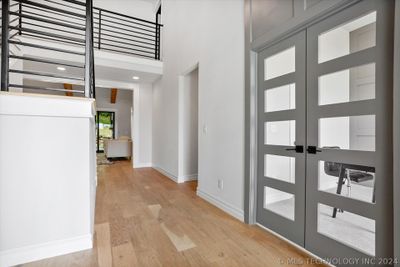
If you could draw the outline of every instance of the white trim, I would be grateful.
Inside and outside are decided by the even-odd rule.
[[[277,233],[267,228],[259,223],[255,223],[257,226],[268,232],[282,240],[286,242],[295,247],[299,250],[310,256],[318,261],[318,263],[323,263],[329,266],[336,267],[322,258],[305,249],[305,248]]]
[[[30,116],[61,117],[84,118],[94,118],[96,109],[94,99],[90,98],[73,97],[39,94],[34,94],[11,92],[0,92],[0,114],[3,115]]]
[[[184,103],[183,96],[184,96],[183,92],[185,88],[184,80],[186,76],[198,68],[198,75],[200,75],[199,62],[197,62],[189,67],[178,76],[178,172],[179,182],[186,182],[185,177],[188,175],[181,175],[183,172],[183,159],[184,161],[183,150],[184,147],[183,142],[184,137],[183,126],[183,119],[184,106],[183,108]],[[200,130],[199,123],[199,111],[197,115],[198,123],[198,128]],[[198,80],[198,95],[200,88],[200,84]],[[199,97],[198,99],[198,111],[200,106]],[[199,137],[199,130],[197,134]],[[199,163],[199,156],[198,160]],[[190,179],[193,180],[195,179]],[[199,151],[198,154],[199,155]]]
[[[400,95],[400,75],[399,77],[400,69],[400,4],[400,0],[395,0],[395,17],[394,44],[394,70],[393,101],[393,161],[394,163],[399,162],[400,154],[400,136],[399,138],[400,128],[399,120],[400,114],[400,107],[399,103]],[[393,164],[394,169],[393,172],[393,193],[394,191],[393,199],[394,235],[394,257],[395,259],[400,257],[400,231],[398,226],[400,222],[400,195],[399,191],[400,185],[400,168],[398,164]],[[400,266],[400,263],[395,263],[395,266]]]
[[[196,173],[194,174],[180,175],[178,178],[179,183],[190,181],[197,180],[198,178],[198,174]]]
[[[183,124],[182,120],[183,106],[183,94],[182,92],[184,88],[184,75],[180,75],[178,78],[178,177],[183,171]]]
[[[244,212],[243,210],[233,206],[232,205],[217,197],[211,195],[203,191],[198,188],[197,191],[197,195],[213,205],[219,208],[224,211],[230,215],[243,222],[244,220]]]
[[[182,183],[190,181],[197,180],[198,178],[198,174],[193,174],[178,176],[174,175],[170,173],[164,169],[158,166],[155,166],[151,163],[147,163],[143,164],[139,163],[138,165],[133,165],[135,166],[134,168],[148,167],[152,167],[153,168],[162,174],[166,176],[172,180],[177,183]]]
[[[148,168],[153,167],[153,165],[150,161],[149,163],[134,163],[133,167],[134,169],[139,168]]]
[[[167,177],[174,181],[174,182],[179,183],[178,181],[178,177],[170,173],[162,168],[158,166],[153,166],[151,167]]]
[[[141,163],[138,161],[140,156],[140,143],[139,138],[140,138],[139,134],[140,134],[139,128],[140,108],[140,86],[139,88],[135,88],[133,91],[133,110],[132,123],[131,127],[134,127],[131,131],[132,146],[132,155],[133,159],[132,164],[133,164],[133,168],[135,168],[135,166],[140,166]]]
[[[257,129],[258,125],[257,124],[258,117],[257,116],[257,70],[257,53],[251,50],[250,55],[250,75],[249,106],[249,123],[250,127],[249,132],[249,169],[249,186],[248,190],[249,194],[248,205],[248,223],[253,225],[256,221],[256,216],[257,194],[257,167],[258,169],[257,160],[258,152]]]
[[[89,249],[93,248],[93,237],[91,233],[86,235],[80,236],[74,238],[66,239],[43,243],[42,244],[27,246],[19,248],[2,251],[0,253],[0,267],[5,267],[17,265],[35,261],[43,259],[67,254],[75,252]]]

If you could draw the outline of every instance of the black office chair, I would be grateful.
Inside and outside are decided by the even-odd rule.
[[[370,174],[375,172],[375,167],[370,167],[358,165],[341,163],[331,162],[324,162],[324,172],[328,175],[338,177],[338,183],[336,193],[341,194],[343,184],[353,182],[358,183],[374,179],[374,175]],[[338,210],[336,207],[333,210],[332,218],[335,218]],[[375,203],[375,184],[373,187],[373,197],[372,202]],[[340,149],[340,147],[324,147],[322,148],[329,149]],[[338,211],[343,212],[343,209]]]

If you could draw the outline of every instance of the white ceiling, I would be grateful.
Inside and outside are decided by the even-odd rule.
[[[134,70],[104,66],[100,65],[96,65],[95,70],[96,86],[103,87],[111,87],[131,89],[134,84],[143,83],[152,83],[158,79],[161,75],[148,72],[142,72]],[[36,71],[71,77],[84,77],[84,69],[65,66],[66,71],[61,71],[57,69],[57,65],[29,61],[25,60],[23,63],[23,69],[26,71]],[[51,82],[65,83],[82,84],[82,82],[66,79],[29,75],[24,75],[24,79],[36,80],[40,81]],[[132,76],[136,76],[140,78],[139,80],[133,80]],[[62,61],[65,63],[73,63],[77,64],[76,62],[66,61]]]

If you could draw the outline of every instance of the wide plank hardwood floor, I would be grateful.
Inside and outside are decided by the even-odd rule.
[[[98,165],[98,181],[95,222],[94,249],[53,258],[23,265],[28,266],[98,266],[102,267],[149,266],[181,267],[188,266],[225,266],[229,267],[246,266],[252,267],[263,266],[317,266],[307,262],[307,256],[292,246],[258,227],[246,225],[203,200],[196,195],[196,181],[178,185],[152,168],[132,169],[130,162],[126,161],[121,161],[111,165]]]

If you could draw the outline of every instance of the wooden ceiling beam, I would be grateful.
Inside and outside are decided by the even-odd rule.
[[[72,84],[64,83],[64,89],[68,90],[72,90]],[[73,92],[65,92],[65,95],[68,96],[73,96]]]
[[[111,91],[111,104],[115,104],[116,103],[117,95],[117,90],[116,88],[112,88]]]

